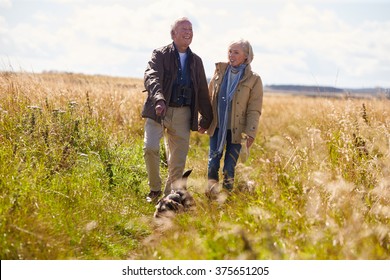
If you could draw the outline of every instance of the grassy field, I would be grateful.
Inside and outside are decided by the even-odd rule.
[[[194,170],[188,182],[197,204],[193,211],[177,215],[171,220],[157,221],[153,219],[154,205],[148,204],[144,198],[148,192],[147,179],[143,158],[143,121],[140,114],[145,95],[141,80],[136,79],[70,74],[54,74],[0,73],[0,259],[287,259],[390,259],[390,99],[313,98],[296,96],[265,94],[259,134],[246,162],[238,164],[235,190],[227,200],[208,201],[203,194],[206,180],[208,136],[192,133],[187,167]],[[162,174],[166,177],[166,168],[162,164]]]

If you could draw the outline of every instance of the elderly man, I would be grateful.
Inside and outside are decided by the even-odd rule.
[[[142,112],[142,117],[146,118],[144,141],[144,156],[149,182],[150,192],[147,198],[148,201],[156,201],[162,193],[160,170],[160,142],[165,130],[168,142],[168,175],[164,193],[169,194],[175,187],[175,183],[181,179],[184,169],[189,148],[190,130],[202,132],[207,130],[211,123],[213,117],[212,109],[208,93],[208,86],[202,60],[189,47],[193,38],[193,31],[191,21],[186,18],[180,18],[172,24],[171,33],[172,43],[168,45],[154,50],[151,59],[148,64],[144,76],[144,84],[148,94]],[[202,117],[202,121],[198,122],[199,112]]]

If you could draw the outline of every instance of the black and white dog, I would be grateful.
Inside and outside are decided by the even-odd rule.
[[[182,179],[178,187],[169,194],[165,196],[158,201],[156,205],[156,209],[154,215],[155,218],[159,218],[165,216],[169,216],[177,212],[181,212],[189,209],[196,204],[193,198],[187,190],[187,180],[192,171],[193,170],[188,170],[183,174]]]

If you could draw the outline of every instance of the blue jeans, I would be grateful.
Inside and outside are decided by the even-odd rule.
[[[226,140],[225,153],[223,171],[223,176],[224,178],[223,183],[223,187],[228,190],[232,190],[234,181],[235,169],[240,152],[241,148],[241,144],[232,144],[232,135],[231,130],[228,130]],[[219,176],[220,162],[222,158],[223,154],[219,154],[217,151],[218,128],[217,127],[212,137],[210,137],[209,155],[208,168],[208,179],[219,181]]]

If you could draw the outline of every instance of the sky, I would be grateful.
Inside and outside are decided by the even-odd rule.
[[[22,71],[39,73],[45,71],[54,71],[141,78],[154,49],[171,43],[170,31],[171,25],[176,19],[185,16],[192,21],[194,33],[191,49],[202,58],[207,76],[212,77],[216,61],[227,61],[227,47],[232,40],[245,39],[251,43],[255,56],[251,66],[261,77],[264,85],[281,84],[331,86],[346,88],[377,87],[390,87],[390,0],[289,0],[246,0],[236,1],[196,0],[190,1],[176,0],[0,0],[0,71]]]

